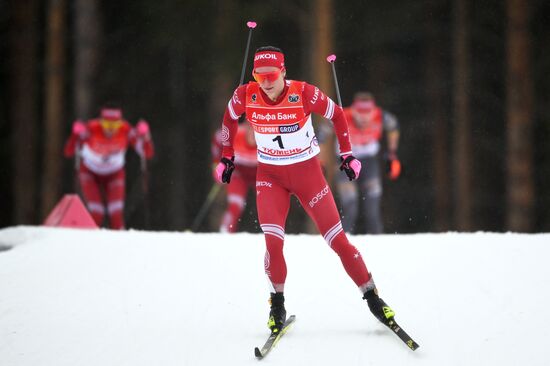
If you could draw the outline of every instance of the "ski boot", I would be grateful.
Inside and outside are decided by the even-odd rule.
[[[370,310],[373,315],[381,322],[387,326],[391,324],[395,315],[394,311],[378,296],[378,292],[376,287],[365,292],[363,297],[367,302]]]
[[[286,319],[286,311],[284,305],[284,297],[283,293],[272,293],[269,301],[271,306],[268,323],[267,324],[272,333],[277,333],[281,331],[283,327],[284,323]]]

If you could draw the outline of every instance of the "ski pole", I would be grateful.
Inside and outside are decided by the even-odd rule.
[[[339,87],[334,63],[335,63],[336,57],[333,53],[332,55],[329,55],[326,59],[331,65],[336,90],[338,102],[340,107],[342,107],[342,103],[340,95]]]
[[[247,24],[249,31],[248,36],[247,43],[244,56],[240,79],[239,86],[243,84],[244,80],[244,76],[245,74],[247,61],[249,50],[251,39],[253,29],[256,27],[257,23],[253,21],[248,21]]]
[[[149,195],[148,172],[147,161],[145,157],[141,155],[140,160],[141,164],[142,184],[143,195],[144,213],[144,223],[145,229],[149,229],[149,217],[150,219],[149,210]]]
[[[191,231],[196,231],[199,227],[208,211],[209,211],[210,207],[219,193],[221,186],[215,182],[208,194],[207,198],[201,207],[198,214],[195,218],[191,227]],[[243,84],[246,70],[247,60],[251,41],[252,31],[257,27],[257,23],[253,21],[248,21],[247,26],[249,30],[245,51],[241,73],[240,79],[239,86]]]
[[[74,168],[73,186],[74,188],[75,194],[79,194],[80,187],[79,180],[80,158],[80,142],[77,142],[75,147]]]
[[[192,224],[191,229],[194,233],[197,231],[204,218],[208,212],[212,204],[215,200],[219,193],[221,189],[221,184],[217,184],[215,183],[210,190],[206,199],[194,220]]]

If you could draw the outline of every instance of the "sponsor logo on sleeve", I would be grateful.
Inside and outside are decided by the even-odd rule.
[[[317,101],[319,97],[319,88],[315,87],[314,94],[311,101],[311,104],[315,104]]]
[[[227,142],[229,139],[229,130],[227,126],[223,125],[221,133],[221,141],[223,142]],[[227,146],[225,143],[224,146]]]
[[[238,96],[237,91],[235,91],[233,95],[233,103],[236,104],[242,104]]]

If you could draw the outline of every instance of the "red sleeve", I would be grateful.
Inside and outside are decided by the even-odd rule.
[[[230,158],[230,157],[234,156],[233,142],[238,129],[238,120],[241,115],[245,113],[246,85],[240,85],[234,92],[232,97],[228,103],[224,114],[221,132],[222,156]]]
[[[128,140],[130,144],[134,149],[139,156],[151,160],[155,153],[152,138],[149,133],[146,137],[138,136],[136,129],[130,125],[126,120],[123,127],[128,131]]]
[[[144,153],[145,158],[150,159],[154,156],[154,146],[151,138],[147,139],[139,139],[138,143],[138,145],[141,140],[142,145],[142,149]]]
[[[64,156],[68,158],[73,157],[75,154],[77,148],[77,145],[81,145],[83,141],[87,140],[89,136],[89,130],[87,122],[85,125],[86,129],[83,136],[79,136],[72,133],[71,134],[67,140],[64,147]],[[81,147],[79,146],[78,146],[79,149]]]
[[[64,147],[64,156],[68,158],[73,157],[75,153],[77,140],[79,140],[78,136],[71,134],[67,140]]]
[[[311,84],[305,83],[303,93],[305,113],[315,113],[321,115],[325,118],[330,119],[333,123],[340,150],[340,155],[352,154],[351,144],[349,136],[347,120],[342,108],[335,103],[317,87]]]
[[[221,129],[218,129],[212,138],[211,143],[211,158],[213,163],[217,163],[220,159],[221,158],[222,146],[221,138],[222,136]]]

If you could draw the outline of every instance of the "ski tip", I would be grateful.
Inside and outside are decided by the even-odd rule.
[[[254,354],[255,352],[255,357],[258,359],[262,359],[263,357],[263,356],[259,348],[257,347],[255,347]]]

